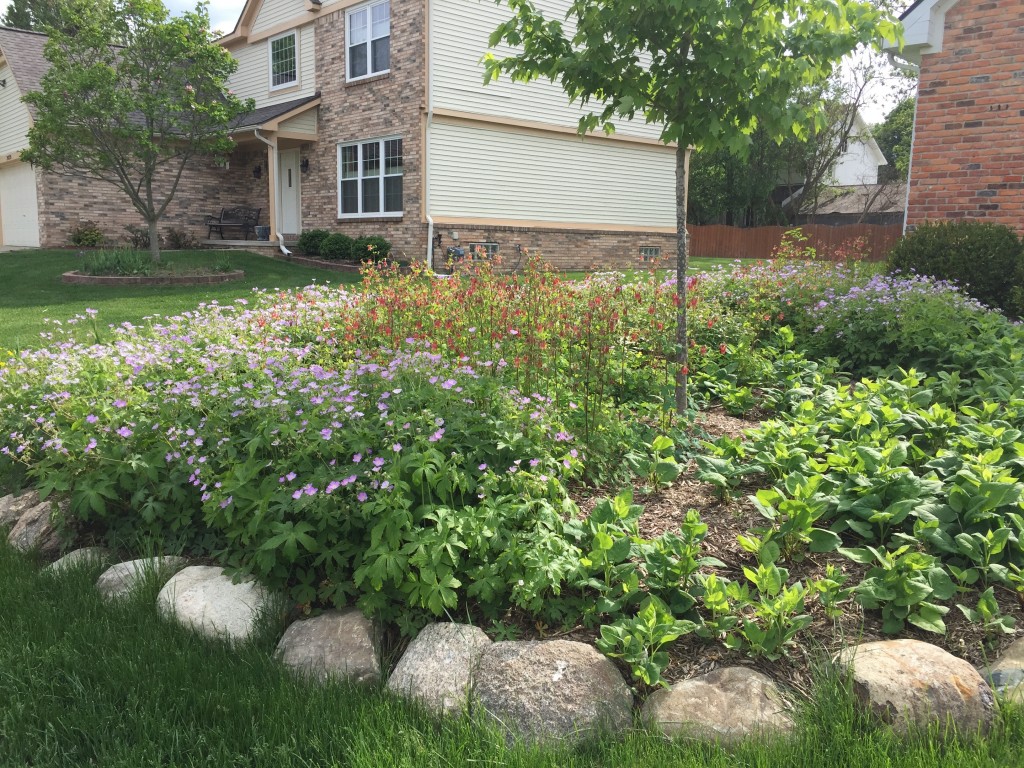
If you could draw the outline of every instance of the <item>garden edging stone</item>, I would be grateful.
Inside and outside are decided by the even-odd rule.
[[[158,556],[117,563],[106,570],[100,575],[96,583],[96,588],[104,599],[111,600],[125,597],[145,582],[151,573],[155,579],[163,582],[170,578],[173,574],[187,565],[187,559],[176,556]]]
[[[54,560],[60,555],[63,542],[52,521],[54,504],[48,500],[37,504],[23,513],[8,535],[8,542],[15,549],[22,552],[36,550],[44,558]]]
[[[1018,704],[1024,704],[1024,637],[1013,642],[992,666],[984,672],[984,678],[992,685],[993,689],[1008,701]]]
[[[110,555],[110,551],[103,547],[86,547],[75,549],[54,562],[44,567],[43,572],[58,574],[80,567],[90,567],[102,564]]]
[[[321,683],[329,679],[341,679],[364,684],[376,683],[381,675],[376,627],[357,608],[342,611],[329,610],[318,616],[293,622],[286,630],[277,646],[276,655],[284,665],[301,676]]]
[[[17,496],[10,494],[0,498],[0,529],[15,525],[23,514],[29,509],[40,503],[38,494],[34,489]]]
[[[409,645],[388,681],[388,689],[400,695],[419,702],[438,715],[456,715],[467,711],[474,670],[482,654],[492,643],[484,631],[476,626],[451,622],[438,622],[426,626]]]
[[[272,608],[273,597],[267,589],[250,578],[235,584],[220,566],[189,566],[177,572],[161,589],[157,600],[158,610],[163,614],[208,636],[243,642],[251,638],[255,631],[261,615]]]

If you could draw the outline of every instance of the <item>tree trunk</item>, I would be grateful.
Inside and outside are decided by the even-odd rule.
[[[687,284],[688,260],[687,207],[690,148],[679,144],[676,151],[676,210],[677,232],[677,291],[679,301],[677,315],[676,339],[678,368],[676,375],[675,400],[677,414],[683,415],[688,409],[687,385],[688,379]]]
[[[159,236],[157,227],[158,223],[156,219],[148,221],[149,241],[149,250],[153,263],[159,263],[160,259],[160,249]]]

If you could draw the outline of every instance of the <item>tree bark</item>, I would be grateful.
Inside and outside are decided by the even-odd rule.
[[[687,210],[689,164],[691,151],[690,147],[679,144],[676,150],[676,210],[677,232],[677,286],[678,302],[676,335],[677,357],[677,365],[675,393],[676,412],[681,416],[688,410],[688,396],[687,392],[688,374],[687,289],[688,255]]]
[[[158,231],[157,227],[159,222],[156,219],[148,220],[149,242],[149,251],[153,262],[157,264],[160,260],[160,247]]]

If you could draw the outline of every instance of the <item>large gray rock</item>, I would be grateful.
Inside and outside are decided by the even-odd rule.
[[[108,560],[110,553],[105,547],[87,547],[74,550],[42,569],[46,572],[58,574],[81,567],[85,568],[99,565]]]
[[[0,498],[0,529],[15,525],[24,512],[40,503],[38,494],[34,489],[18,496],[8,495]]]
[[[34,550],[47,559],[54,559],[59,556],[62,546],[62,542],[52,522],[52,515],[55,505],[49,501],[44,501],[24,511],[8,535],[8,542],[16,550],[26,552]]]
[[[473,672],[484,649],[491,645],[491,641],[480,628],[470,625],[454,623],[436,623],[426,626],[409,645],[388,681],[388,688],[398,694],[419,701],[437,714],[459,714],[467,709]]]
[[[845,649],[839,656],[839,663],[850,666],[854,691],[863,704],[902,734],[937,723],[943,735],[950,735],[952,730],[967,734],[987,731],[994,717],[994,697],[991,689],[975,668],[966,662],[933,645],[915,640],[904,639],[872,642]]]
[[[995,690],[1009,701],[1020,704],[1024,704],[1024,639],[1019,639],[1010,645],[1000,658],[983,675]]]
[[[322,682],[330,678],[347,680],[359,683],[376,683],[380,678],[379,650],[373,625],[357,608],[344,611],[329,610],[319,616],[294,622],[286,630],[277,647],[276,654],[284,665],[301,675]]]
[[[238,642],[247,640],[253,635],[260,617],[273,608],[272,596],[266,589],[251,579],[235,584],[229,576],[225,575],[222,568],[213,566],[190,566],[176,573],[159,592],[157,603],[161,613],[212,637],[219,637]]]
[[[503,726],[510,741],[520,738],[531,743],[552,740],[581,741],[597,728],[613,732],[631,727],[633,695],[613,664],[592,646],[584,643],[561,640],[539,642],[495,642],[483,651],[474,676],[472,700],[475,709],[483,709],[487,716]]]
[[[96,588],[104,599],[109,600],[126,597],[150,577],[163,582],[187,565],[186,558],[175,556],[161,556],[139,559],[118,563],[105,570],[99,577],[96,583]]]
[[[794,723],[780,689],[765,675],[743,667],[729,667],[715,670],[703,676],[683,681],[667,689],[658,690],[648,698],[643,708],[643,719],[669,737],[688,736],[725,743],[731,743],[750,736],[788,733],[793,729]]]

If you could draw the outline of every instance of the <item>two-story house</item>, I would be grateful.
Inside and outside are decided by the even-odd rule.
[[[913,139],[905,226],[909,229],[926,220],[977,219],[1009,225],[1024,235],[1024,16],[1024,4],[1019,0],[918,0],[903,13],[904,50],[894,54],[920,71]]]
[[[170,219],[193,227],[219,204],[244,203],[265,209],[263,221],[289,239],[305,229],[322,228],[354,235],[380,234],[392,241],[397,254],[424,260],[453,246],[500,254],[507,263],[517,263],[524,248],[539,250],[558,267],[628,266],[655,255],[674,257],[674,149],[659,142],[659,127],[636,122],[619,124],[614,135],[579,136],[575,129],[582,111],[569,103],[560,86],[545,81],[525,84],[503,80],[484,86],[481,61],[490,34],[510,12],[488,0],[323,0],[249,0],[235,29],[220,41],[240,62],[230,86],[242,98],[254,98],[257,108],[233,130],[237,148],[227,168],[198,168],[192,182],[214,188],[182,200]],[[551,16],[565,14],[567,0],[543,0]],[[43,243],[54,239],[40,224]]]

